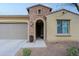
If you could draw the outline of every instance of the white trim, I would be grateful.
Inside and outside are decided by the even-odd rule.
[[[61,35],[55,35],[58,37],[71,37],[71,35],[70,34],[64,35],[65,34]]]
[[[28,23],[28,42],[29,40],[29,21]]]

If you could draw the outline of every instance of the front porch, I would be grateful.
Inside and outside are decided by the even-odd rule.
[[[45,41],[42,39],[38,38],[38,39],[31,43],[27,41],[26,43],[25,41],[23,48],[38,48],[47,47]]]

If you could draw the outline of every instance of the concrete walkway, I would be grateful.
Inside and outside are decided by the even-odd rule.
[[[27,41],[22,39],[20,40],[11,40],[3,39],[5,40],[0,40],[0,56],[14,56],[19,49],[24,48],[30,48],[37,47],[35,48],[40,47],[46,47],[46,45],[44,41],[42,40],[38,40],[32,43],[31,43]]]
[[[36,41],[32,43],[27,42],[27,44],[25,41],[23,48],[38,48],[47,47],[44,41],[45,40],[36,40]]]

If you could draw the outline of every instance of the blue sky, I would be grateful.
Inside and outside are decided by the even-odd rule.
[[[0,3],[0,15],[27,15],[28,13],[27,12],[27,8],[31,6],[36,5],[36,3]],[[60,3],[42,3],[40,4],[45,5],[52,8],[53,12],[54,11],[61,9],[66,9],[76,13],[79,13],[76,9],[74,5],[70,4],[67,3],[67,4],[62,3],[64,4]],[[37,4],[39,4],[38,2]]]

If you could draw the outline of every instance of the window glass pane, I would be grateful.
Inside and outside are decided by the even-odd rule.
[[[41,14],[41,10],[38,10],[38,14]]]
[[[68,33],[69,33],[69,29],[70,23],[68,20],[58,20],[57,23],[57,33],[63,33],[61,34]]]
[[[62,32],[64,33],[68,33],[68,21],[62,21]]]
[[[67,33],[71,33],[69,32],[70,28],[70,21],[67,22],[68,30],[67,28]]]
[[[62,33],[62,21],[58,20],[60,21],[57,21],[57,33]]]

